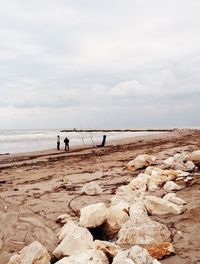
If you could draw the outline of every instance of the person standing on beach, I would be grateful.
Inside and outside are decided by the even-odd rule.
[[[60,150],[60,136],[58,134],[57,139],[57,150]]]
[[[69,151],[69,139],[66,137],[64,140],[65,146],[65,150],[67,150],[68,149]]]

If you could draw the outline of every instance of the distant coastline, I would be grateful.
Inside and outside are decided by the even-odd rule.
[[[178,128],[166,129],[150,129],[152,128],[146,129],[79,129],[73,128],[75,129],[64,129],[59,132],[171,132],[176,130]]]

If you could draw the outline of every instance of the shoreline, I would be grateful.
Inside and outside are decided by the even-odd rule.
[[[54,160],[68,158],[72,158],[80,156],[87,156],[94,155],[94,153],[106,152],[111,153],[116,149],[121,150],[125,149],[131,146],[132,148],[148,144],[155,140],[156,141],[171,140],[169,139],[179,137],[180,135],[185,135],[195,132],[192,130],[186,130],[176,131],[178,130],[171,132],[158,132],[153,134],[147,135],[143,135],[118,139],[111,140],[103,147],[97,148],[96,145],[89,144],[85,145],[80,145],[72,146],[69,151],[65,151],[64,148],[58,151],[55,146],[55,149],[49,149],[36,151],[19,153],[15,153],[7,155],[0,155],[0,170],[3,170],[14,167],[20,167],[27,166],[31,164],[34,165],[38,163],[45,163],[49,160],[53,161]]]
[[[171,133],[175,132],[175,130],[171,131],[166,132],[166,131],[159,132],[159,131],[152,134],[146,135],[148,134],[143,135],[139,135],[126,137],[115,139],[107,140],[105,147],[108,146],[115,144],[123,144],[127,143],[141,139],[145,139],[151,137],[165,135],[166,135],[166,133],[172,134]],[[52,154],[66,153],[63,146],[59,151],[56,149],[56,145],[55,143],[55,148],[50,148],[39,150],[28,151],[22,152],[12,153],[6,152],[8,153],[0,153],[0,159],[1,157],[2,156],[16,156],[33,155]],[[77,145],[74,145],[70,147],[70,152],[82,150],[82,149],[95,148],[96,145],[91,144],[87,144],[79,145],[81,144]]]
[[[106,145],[107,146],[111,144],[120,144],[120,142],[123,142],[140,138],[152,136],[155,134],[157,136],[167,133],[172,133],[188,131],[192,132],[197,131],[199,130],[197,129],[191,128],[193,129],[178,129],[164,130],[164,128],[161,132],[160,130],[154,131],[153,130],[148,132],[142,131],[138,131],[132,134],[128,134],[126,135],[120,134],[113,137],[113,135],[105,135],[107,136]],[[39,144],[37,148],[34,146],[34,142],[30,141],[32,142],[27,142],[25,143],[29,145],[28,146],[27,150],[23,150],[23,149],[18,152],[17,151],[11,152],[10,153],[8,149],[4,152],[0,153],[0,157],[5,156],[12,155],[30,155],[36,153],[46,153],[56,151],[56,143],[55,145],[55,149],[52,145],[53,141],[49,142],[51,146],[44,146],[41,150]],[[94,139],[94,142],[85,142],[85,145],[84,142],[75,143],[73,138],[72,136],[71,146],[71,150],[84,148],[93,147],[94,145],[101,144],[102,140],[101,134],[98,139]],[[33,144],[33,150],[30,149],[32,144]],[[61,145],[61,152],[63,148],[63,145]],[[142,134],[137,135],[137,132]],[[88,141],[87,138],[86,141]],[[62,141],[61,144],[63,143]]]

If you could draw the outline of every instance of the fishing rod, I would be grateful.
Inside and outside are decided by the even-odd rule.
[[[81,125],[80,127],[81,133],[81,137],[83,144],[84,146],[85,144],[85,143],[82,130]]]
[[[88,133],[90,133],[90,137],[91,139],[92,145],[95,145],[95,143],[94,143],[91,131],[90,127],[87,121],[88,127],[90,132]]]

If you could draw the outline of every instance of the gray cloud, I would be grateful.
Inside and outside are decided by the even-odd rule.
[[[67,126],[74,126],[86,117],[97,126],[150,126],[199,125],[199,119],[196,114],[200,109],[198,102],[200,98],[199,90],[200,42],[199,28],[200,18],[199,14],[200,6],[199,1],[193,0],[189,2],[185,0],[174,1],[170,0],[163,1],[157,0],[150,1],[144,0],[107,1],[71,0],[56,2],[52,0],[38,1],[12,0],[12,4],[8,1],[3,3],[0,13],[0,86],[1,128],[8,127],[38,127],[45,124],[46,127],[59,126],[63,122],[56,119],[58,115],[62,121],[67,111],[69,114]]]

